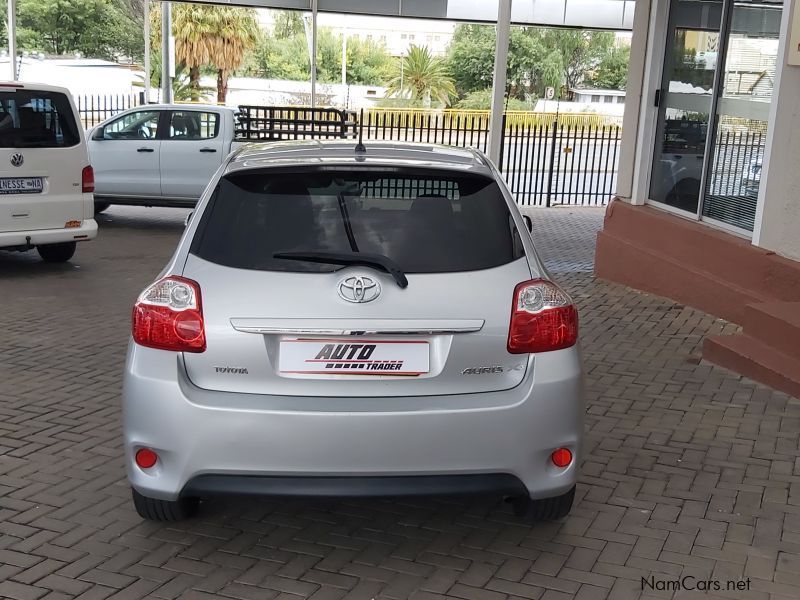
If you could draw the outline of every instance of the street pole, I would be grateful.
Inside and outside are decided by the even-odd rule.
[[[317,71],[317,27],[318,5],[318,0],[312,0],[312,49],[310,65],[311,63],[311,107],[316,108],[316,93]]]
[[[170,40],[172,31],[171,2],[162,2],[162,71],[161,75],[162,91],[162,102],[167,104],[172,103],[173,99],[171,75],[172,69],[172,57],[170,49]]]
[[[150,35],[149,0],[144,0],[143,6],[144,16],[144,69],[145,73],[144,82],[144,103],[146,104],[150,102],[150,87],[151,89],[150,72],[151,65],[150,56]]]
[[[501,156],[501,149],[503,132],[503,117],[507,78],[507,65],[509,45],[512,0],[499,0],[498,13],[496,29],[496,47],[494,69],[493,92],[490,118],[489,157],[492,162],[499,167]]]
[[[9,79],[14,82],[17,78],[16,33],[16,0],[8,0],[7,6],[8,10],[7,26],[8,38],[8,49],[10,69],[10,75]]]
[[[342,34],[342,57],[341,80],[342,86],[346,86],[346,75],[347,67],[346,63],[347,57],[347,29],[345,28]]]

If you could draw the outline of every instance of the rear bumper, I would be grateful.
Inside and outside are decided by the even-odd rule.
[[[329,497],[389,497],[423,495],[487,494],[492,493],[514,496],[527,494],[527,489],[519,479],[510,474],[476,474],[470,475],[384,476],[349,476],[327,477],[236,475],[200,475],[190,480],[182,489],[181,496],[192,497],[202,497],[220,495],[247,495]]]
[[[0,248],[23,246],[28,245],[28,237],[31,246],[78,241],[85,241],[93,239],[97,236],[98,226],[94,219],[85,219],[79,228],[70,228],[31,230],[26,230],[10,232],[0,232]]]
[[[313,398],[213,392],[195,387],[188,379],[180,356],[173,353],[130,345],[123,388],[124,439],[129,483],[144,496],[172,501],[180,496],[236,493],[276,495],[385,495],[494,492],[506,494],[526,492],[533,498],[553,497],[567,492],[576,483],[583,432],[584,406],[580,355],[577,348],[541,354],[533,358],[521,385],[502,392],[430,397]],[[144,446],[157,452],[160,461],[152,469],[138,469],[133,460],[136,451]],[[571,449],[577,460],[562,470],[552,464],[550,454],[559,446]]]

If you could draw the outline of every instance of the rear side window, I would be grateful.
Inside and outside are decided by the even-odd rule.
[[[215,113],[192,111],[173,111],[170,116],[169,139],[174,140],[188,140],[193,141],[213,139],[218,136],[219,128],[219,115]]]
[[[77,145],[80,141],[78,126],[70,102],[63,93],[21,89],[10,91],[0,91],[0,147],[11,148],[41,147],[46,148],[69,147]]]
[[[523,256],[522,244],[500,189],[493,180],[476,175],[414,170],[336,170],[294,171],[290,173],[271,171],[235,173],[222,178],[201,221],[191,247],[192,253],[208,261],[235,268],[290,272],[331,272],[342,266],[273,258],[274,254],[284,252],[357,252],[383,255],[393,260],[407,273],[463,272],[501,266]]]

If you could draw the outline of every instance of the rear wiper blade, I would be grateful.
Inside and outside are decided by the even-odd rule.
[[[409,285],[407,278],[398,264],[384,255],[376,254],[335,252],[278,252],[273,254],[273,258],[325,264],[336,264],[348,266],[360,266],[371,267],[385,272],[391,275],[400,288],[405,288]]]

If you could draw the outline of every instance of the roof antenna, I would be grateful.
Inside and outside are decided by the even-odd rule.
[[[366,148],[363,143],[363,120],[364,110],[362,107],[360,111],[359,122],[359,135],[358,142],[355,148],[355,153],[366,153]]]

